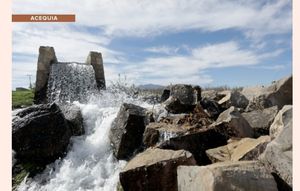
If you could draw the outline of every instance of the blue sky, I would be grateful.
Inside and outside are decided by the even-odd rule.
[[[13,30],[13,77],[12,82],[13,88],[21,86],[25,87],[29,85],[27,74],[32,75],[35,82],[36,66],[39,46],[54,46],[59,61],[73,61],[84,62],[89,51],[100,51],[103,55],[104,65],[106,78],[108,83],[117,79],[119,74],[126,77],[129,82],[137,84],[146,84],[150,83],[165,85],[179,83],[195,84],[205,86],[218,86],[222,85],[235,86],[246,86],[260,84],[267,84],[272,81],[291,74],[292,70],[291,30],[292,32],[291,1],[287,0],[169,0],[162,1],[144,0],[126,0],[122,1],[110,0],[63,0],[59,1],[45,0],[13,0],[13,13],[76,13],[76,23],[14,23]]]

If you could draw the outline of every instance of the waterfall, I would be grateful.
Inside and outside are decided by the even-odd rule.
[[[59,63],[55,64],[52,64],[49,76],[47,94],[48,102],[71,102],[75,101],[86,102],[86,98],[92,93],[96,92],[97,88],[94,71],[92,65],[88,65],[79,63]]]
[[[92,95],[86,103],[73,102],[81,108],[84,121],[86,135],[72,137],[69,151],[63,159],[59,159],[47,166],[46,170],[32,179],[28,178],[22,182],[18,189],[20,191],[104,191],[115,191],[119,178],[119,173],[126,163],[125,161],[118,161],[113,155],[108,134],[110,130],[111,124],[116,116],[122,103],[124,102],[136,104],[149,109],[154,107],[138,99],[134,99],[121,92],[106,90],[101,93],[101,95]]]

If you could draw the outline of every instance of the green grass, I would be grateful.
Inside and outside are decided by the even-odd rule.
[[[15,108],[19,108],[29,106],[33,104],[33,100],[34,94],[33,90],[18,90],[16,91],[12,91],[12,107]]]

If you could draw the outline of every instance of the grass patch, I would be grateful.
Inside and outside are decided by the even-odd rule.
[[[18,90],[16,91],[12,91],[12,107],[15,108],[19,108],[29,106],[33,104],[34,93],[33,90]]]

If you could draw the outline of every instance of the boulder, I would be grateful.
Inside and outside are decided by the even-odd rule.
[[[292,88],[293,84],[292,83],[292,76],[287,77],[274,82],[270,86],[266,87],[256,88],[257,92],[254,94],[250,92],[254,92],[253,88],[246,88],[241,92],[245,95],[252,98],[246,110],[249,111],[265,108],[277,105],[280,110],[284,105],[291,105],[292,103],[292,94],[293,96]]]
[[[231,91],[227,90],[227,91],[220,92],[219,94],[224,95],[224,97],[218,101],[218,103],[222,108],[226,109],[232,106],[239,108],[245,109],[249,103],[249,100],[242,94],[239,91],[235,90]]]
[[[219,132],[225,135],[228,139],[232,137],[242,138],[245,137],[252,137],[253,135],[253,130],[249,124],[243,117],[235,107],[231,106],[230,108],[221,113],[215,123],[214,122],[211,126],[216,128]]]
[[[68,124],[71,129],[71,131],[73,136],[79,136],[84,134],[85,133],[82,114],[80,108],[77,106],[73,104],[67,104],[59,107],[61,108],[63,114],[64,114],[66,121],[67,119]]]
[[[270,135],[273,140],[283,129],[288,127],[292,125],[292,105],[286,105],[279,111],[274,120],[274,121],[270,127]]]
[[[213,128],[208,128],[210,129],[201,129],[196,132],[191,133],[177,136],[176,137],[172,137],[168,140],[160,144],[158,147],[162,149],[180,150],[181,149],[186,150],[192,153],[195,158],[197,162],[197,164],[202,165],[210,164],[211,162],[207,156],[205,152],[205,151],[209,149],[218,147],[226,144],[226,137],[217,131]]]
[[[129,161],[123,170],[119,173],[120,181],[124,191],[143,191],[147,190],[149,191],[153,190],[158,191],[177,191],[177,175],[176,170],[177,166],[182,165],[195,165],[196,163],[191,153],[183,150],[174,151],[170,150],[164,150],[155,148],[157,149],[149,149],[139,154]]]
[[[225,111],[223,110],[225,109],[221,108],[217,101],[207,98],[202,98],[201,102],[200,103],[204,110],[208,115],[208,117],[212,118],[213,119],[217,119],[221,112]]]
[[[257,160],[259,156],[265,149],[270,140],[270,136],[262,136],[256,139],[248,138],[244,138],[240,140],[233,141],[226,145],[220,147],[207,150],[206,153],[208,157],[213,163],[220,162],[229,161],[250,160]]]
[[[65,118],[59,107],[54,103],[52,104],[47,104],[35,105],[22,110],[16,114],[13,120],[12,129],[12,147],[16,154],[16,158],[23,161],[27,161],[45,164],[52,162],[58,158],[64,155],[65,152],[69,143],[69,140],[71,136],[71,131]]]
[[[146,147],[149,147],[154,146],[158,143],[161,143],[165,141],[170,139],[170,138],[185,134],[189,129],[187,126],[187,128],[173,124],[169,124],[160,122],[152,123],[148,124],[145,130],[143,138],[143,142]]]
[[[177,84],[170,87],[170,95],[169,97],[164,103],[166,110],[167,110],[172,113],[183,113],[192,111],[197,103],[198,102],[200,101],[201,97],[201,88],[197,86],[193,87],[190,85],[181,84]]]
[[[146,112],[144,108],[131,104],[124,103],[121,107],[117,115],[117,116],[112,125],[109,136],[114,150],[114,153],[117,159],[127,159],[131,157],[135,151],[139,149],[142,145],[143,135],[147,121]]]
[[[254,131],[254,137],[258,137],[264,135],[269,135],[269,133],[270,127],[278,111],[278,107],[276,106],[275,106],[261,110],[256,110],[249,112],[242,113],[242,115],[247,121],[250,125]]]
[[[275,181],[273,177],[259,162],[253,161],[240,161],[238,162],[228,162],[216,163],[211,165],[205,166],[178,166],[177,171],[178,191],[225,191],[229,190],[244,191],[278,191],[277,186]]]
[[[292,142],[293,144],[292,127],[293,129],[292,120],[292,111],[291,113],[292,107],[290,106],[284,106],[278,114],[272,125],[273,127],[278,126],[276,129],[282,129],[277,131],[275,138],[268,144],[264,152],[260,157],[260,159],[270,171],[274,173],[277,178],[278,185],[284,188],[283,190],[292,190],[292,185],[293,177],[292,172],[293,162],[292,158],[293,154],[293,147]],[[281,121],[277,119],[284,119]],[[280,122],[285,121],[282,123]]]
[[[161,97],[161,102],[163,102],[167,100],[170,96],[170,89],[164,89],[162,94]]]
[[[219,98],[217,93],[219,93],[215,90],[204,90],[203,92],[202,90],[201,97],[203,98],[209,99],[211,100],[218,101],[221,99]]]

